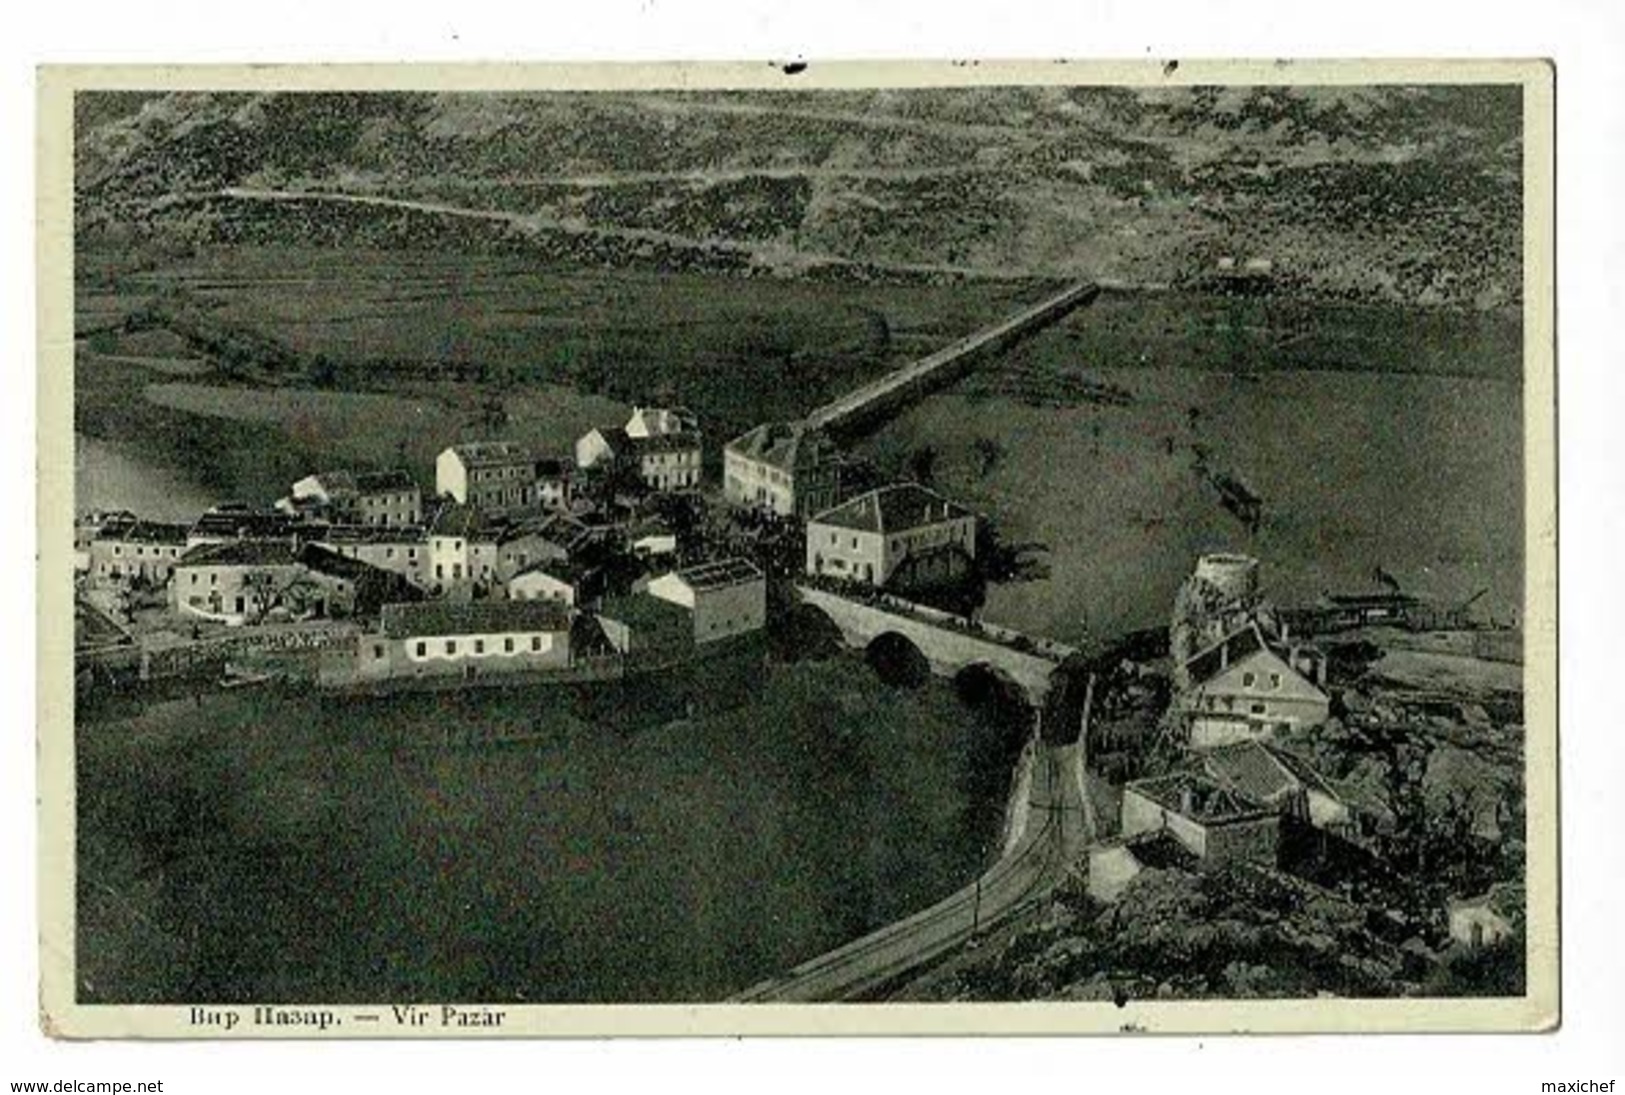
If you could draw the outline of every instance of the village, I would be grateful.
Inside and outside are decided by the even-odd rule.
[[[1427,801],[1428,753],[1394,737],[1391,724],[1414,716],[1494,742],[1508,771],[1521,762],[1515,727],[1436,688],[1365,695],[1349,668],[1350,642],[1323,642],[1386,630],[1414,648],[1429,635],[1468,636],[1467,658],[1516,659],[1485,648],[1515,636],[1471,629],[1465,605],[1440,610],[1394,588],[1279,609],[1262,593],[1260,560],[1242,554],[1203,554],[1177,597],[1169,630],[1079,650],[932,607],[941,592],[975,580],[983,518],[917,481],[879,481],[814,419],[757,426],[722,447],[720,491],[709,486],[702,424],[683,408],[637,406],[625,422],[591,429],[566,453],[539,453],[509,439],[456,442],[438,454],[432,493],[409,470],[313,472],[270,506],[222,502],[188,525],[148,521],[129,513],[86,514],[77,530],[80,699],[106,702],[126,688],[230,688],[297,680],[340,694],[601,682],[651,675],[762,645],[765,630],[813,609],[875,616],[879,624],[848,623],[846,638],[885,674],[989,668],[1005,683],[1031,665],[1026,703],[1077,724],[1071,805],[1081,816],[1055,864],[988,914],[1018,914],[1040,894],[1073,884],[1109,908],[1148,870],[1285,869],[1304,887],[1383,907],[1382,935],[1413,958],[1503,945],[1521,930],[1521,890],[1505,869],[1517,790],[1448,789],[1450,838],[1441,845],[1442,810]],[[1393,898],[1399,864],[1436,882],[1419,902]],[[933,635],[971,651],[922,656]],[[980,891],[967,935],[984,925]]]

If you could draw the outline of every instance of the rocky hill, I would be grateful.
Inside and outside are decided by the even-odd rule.
[[[1247,270],[1271,288],[1354,299],[1501,308],[1519,300],[1521,113],[1517,88],[1094,89],[1090,88],[621,94],[80,94],[78,102],[77,209],[82,240],[110,236],[185,243],[277,241],[516,250],[575,265],[692,265],[741,273],[938,277],[1088,274],[1134,282],[1205,282]]]

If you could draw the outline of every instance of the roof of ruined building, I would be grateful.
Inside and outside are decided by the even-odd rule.
[[[1276,812],[1271,808],[1199,772],[1181,771],[1162,776],[1134,781],[1125,785],[1124,790],[1133,792],[1169,810],[1199,822],[1220,824],[1270,816]],[[1187,807],[1186,791],[1190,800]]]

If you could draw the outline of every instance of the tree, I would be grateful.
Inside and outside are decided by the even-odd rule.
[[[984,477],[990,474],[1005,454],[1004,448],[996,439],[989,437],[978,437],[973,444],[973,449],[978,457],[980,473]]]
[[[276,574],[267,570],[250,570],[244,573],[241,583],[248,621],[254,625],[264,621],[270,610],[280,602],[280,593]]]
[[[920,484],[929,486],[934,483],[938,457],[938,451],[932,445],[922,445],[910,454],[907,464],[910,477]]]

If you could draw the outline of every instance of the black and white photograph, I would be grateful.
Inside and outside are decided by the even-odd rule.
[[[1551,70],[1532,62],[1289,69],[1168,62],[1092,74],[1088,66],[974,66],[693,68],[672,79],[415,80],[189,79],[185,70],[64,73],[60,377],[42,386],[41,450],[61,453],[61,542],[42,524],[41,581],[74,623],[43,655],[63,694],[41,734],[62,877],[48,1024],[179,1037],[530,1035],[616,1030],[597,1005],[708,1005],[642,1013],[636,1030],[739,1033],[776,1005],[842,1004],[817,1022],[926,1030],[963,1012],[999,1029],[1543,1029],[1557,1022],[1554,422],[1549,256]]]

